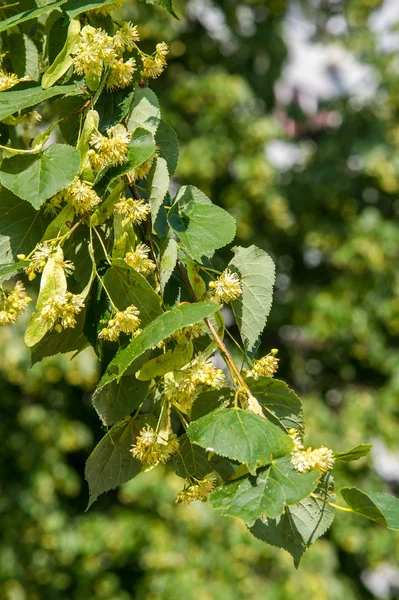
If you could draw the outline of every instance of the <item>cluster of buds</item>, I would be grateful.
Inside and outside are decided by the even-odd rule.
[[[296,470],[300,472],[305,472],[311,469],[317,469],[324,473],[332,469],[334,465],[334,460],[333,451],[323,446],[314,450],[310,447],[305,450],[299,433],[294,429],[290,429],[289,434],[295,445],[295,449],[291,456],[291,462]]]
[[[213,292],[213,296],[216,301],[221,304],[226,304],[238,298],[242,293],[241,281],[237,273],[233,273],[230,269],[226,268],[218,278],[209,283],[209,287]]]
[[[26,292],[22,282],[18,281],[12,291],[5,291],[0,287],[0,325],[7,325],[15,322],[18,316],[26,311],[28,305],[31,301],[31,299]]]
[[[189,413],[198,390],[199,386],[206,386],[215,389],[219,389],[225,386],[227,382],[223,371],[214,366],[210,361],[201,361],[192,367],[183,371],[168,374],[164,381],[164,391],[168,400],[174,404],[183,412],[187,414]]]
[[[49,210],[53,209],[63,201],[67,202],[73,206],[76,215],[80,216],[89,213],[100,203],[100,199],[94,190],[91,185],[81,180],[77,177],[75,177],[74,181],[56,196],[51,200],[53,200],[49,206]]]
[[[250,376],[257,380],[261,376],[268,377],[272,377],[277,372],[279,359],[275,357],[279,351],[276,349],[272,349],[269,354],[268,354],[259,360],[255,361],[252,369],[246,372],[246,376]]]
[[[179,444],[175,435],[174,434],[170,434],[167,441],[159,440],[156,432],[151,426],[147,425],[140,431],[140,435],[136,437],[136,442],[131,447],[131,454],[144,465],[149,467],[157,465],[159,463],[166,463],[170,458],[174,454],[179,450]]]
[[[210,474],[201,480],[197,480],[195,483],[191,483],[184,487],[184,489],[180,492],[178,494],[176,498],[176,503],[190,503],[197,500],[204,502],[206,502],[208,499],[215,486],[215,479],[214,475]]]
[[[117,341],[121,333],[132,334],[138,334],[140,325],[141,323],[139,315],[140,315],[139,310],[133,304],[123,311],[117,311],[110,320],[106,322],[106,326],[99,332],[99,338],[111,341]]]
[[[17,75],[13,73],[8,73],[1,69],[0,72],[0,92],[11,88],[16,85],[19,81],[19,79]]]
[[[44,321],[50,330],[54,328],[57,332],[61,332],[64,328],[73,328],[76,324],[76,315],[80,313],[84,306],[84,300],[81,295],[77,295],[67,292],[65,293],[55,294],[53,297],[49,298],[45,304],[44,304],[40,313],[40,320]]]
[[[55,243],[46,241],[37,244],[29,259],[29,265],[25,268],[25,272],[28,276],[29,281],[35,279],[37,273],[41,273],[50,257],[55,253],[57,248]],[[66,275],[71,275],[75,268],[74,264],[69,260],[64,260],[60,263]],[[20,260],[25,260],[28,258],[24,255],[20,254],[16,256]]]
[[[91,137],[89,142],[92,147],[88,153],[93,169],[99,171],[105,167],[116,166],[122,164],[126,161],[131,135],[129,131],[122,125],[118,124],[108,129],[106,137],[97,131]]]
[[[118,214],[123,215],[122,226],[125,227],[129,225],[138,225],[147,220],[148,216],[151,211],[150,205],[142,200],[136,200],[132,198],[125,199],[127,197],[122,196],[119,202],[115,206],[115,212]]]
[[[150,259],[148,257],[150,250],[150,248],[144,244],[139,243],[136,248],[134,252],[128,252],[125,257],[125,262],[134,269],[140,273],[145,276],[149,274],[156,268],[156,264]]]

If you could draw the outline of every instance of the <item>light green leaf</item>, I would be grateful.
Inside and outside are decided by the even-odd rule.
[[[141,471],[141,463],[133,457],[129,450],[134,442],[145,422],[129,417],[116,424],[108,431],[90,455],[86,463],[85,472],[85,477],[88,482],[90,495],[87,509],[92,505],[99,495],[114,488],[136,476]]]
[[[185,206],[181,207],[177,200],[170,210],[168,216],[169,223],[174,232],[179,239],[182,247],[193,260],[200,261],[203,256],[210,257],[214,254],[215,250],[229,244],[234,238],[236,230],[236,226],[234,218],[223,209],[210,203],[204,203],[195,199],[195,188],[186,188],[185,199],[187,198],[187,191],[191,189],[194,193],[194,199],[188,202]]]
[[[160,298],[152,287],[142,275],[130,267],[121,259],[114,260],[114,266],[108,269],[104,277],[104,283],[111,296],[112,300],[119,310],[124,310],[132,304],[139,309],[142,328],[151,322],[158,316],[162,314]]]
[[[170,237],[166,242],[161,249],[160,262],[159,269],[160,285],[162,294],[164,293],[165,287],[171,276],[174,270],[177,260],[178,247],[176,241]]]
[[[134,92],[134,96],[127,124],[129,131],[133,132],[138,128],[143,128],[149,131],[154,135],[157,131],[160,120],[160,111],[157,97],[151,89],[144,87],[146,88],[137,87]]]
[[[45,357],[68,353],[73,351],[78,352],[82,350],[89,344],[83,332],[83,327],[87,309],[83,309],[76,318],[76,323],[75,327],[66,329],[59,333],[54,330],[48,331],[40,341],[30,348],[31,360],[31,366],[40,361]]]
[[[67,38],[61,51],[44,74],[41,83],[44,90],[50,87],[63,76],[72,65],[73,61],[71,54],[75,49],[79,40],[80,26],[80,21],[77,19],[72,19],[69,25],[68,30]]]
[[[28,347],[32,347],[41,340],[50,328],[46,322],[40,318],[41,311],[48,300],[58,294],[64,294],[67,290],[67,285],[65,273],[62,265],[64,257],[61,247],[59,246],[56,251],[48,260],[43,270],[41,277],[40,290],[35,311],[32,315],[25,333],[25,342]]]
[[[151,207],[151,213],[153,228],[154,232],[154,226],[159,211],[163,203],[163,201],[168,191],[170,179],[169,177],[166,160],[158,156],[155,160],[148,177],[147,182],[147,194],[149,203]]]
[[[13,70],[20,78],[27,76],[34,81],[39,80],[40,68],[40,62],[38,50],[35,44],[27,35],[16,33],[9,36],[9,43],[12,50],[10,54]]]
[[[136,245],[136,235],[133,227],[124,227],[122,224],[124,216],[114,212],[113,218],[114,226],[114,243],[112,251],[112,259],[124,259],[127,253],[133,251]]]
[[[166,160],[169,174],[171,177],[175,172],[177,167],[179,154],[179,142],[175,130],[165,121],[161,120],[157,130],[155,138],[159,151],[160,156]]]
[[[50,98],[60,95],[64,95],[68,94],[73,95],[77,95],[82,93],[76,85],[57,86],[47,90],[43,90],[41,86],[36,86],[28,84],[25,89],[1,92],[0,97],[0,120],[3,120],[10,115],[26,108],[32,107]]]
[[[20,261],[15,263],[3,264],[0,265],[0,284],[9,279],[14,275],[22,270],[29,265],[29,261]]]
[[[212,493],[210,498],[213,508],[220,510],[222,514],[239,518],[251,526],[257,518],[262,517],[276,518],[282,514],[286,506],[295,504],[313,492],[320,477],[320,472],[312,471],[305,473],[298,473],[290,461],[290,456],[273,461],[266,469],[262,469],[256,477],[247,476],[227,484],[217,489]]]
[[[138,381],[134,374],[145,360],[145,354],[128,369],[128,374],[121,378],[119,382],[114,381],[109,385],[103,387],[95,391],[92,398],[93,405],[104,424],[108,426],[123,418],[130,413],[137,409],[147,396],[149,387],[149,382]]]
[[[258,381],[251,378],[246,379],[252,393],[262,407],[264,413],[267,418],[287,431],[292,427],[301,433],[304,429],[304,418],[302,404],[297,395],[282,381],[268,377],[259,377]]]
[[[214,470],[214,468],[208,461],[206,451],[198,446],[192,444],[186,434],[183,434],[179,439],[179,450],[173,457],[173,465],[177,475],[185,479],[191,476],[199,479],[203,479],[208,474]]]
[[[58,1],[48,3],[41,7],[28,10],[22,12],[12,16],[0,22],[0,32],[8,29],[29,20],[39,17],[44,14],[49,13],[66,2],[68,0],[56,0]]]
[[[192,442],[220,455],[246,464],[251,472],[255,472],[256,468],[270,463],[275,459],[288,455],[293,449],[293,442],[282,430],[263,418],[248,411],[238,409],[228,408],[210,413],[190,424],[187,433]]]
[[[340,491],[346,503],[351,507],[354,512],[380,524],[389,529],[399,530],[399,499],[393,496],[387,494],[372,492],[366,493],[354,487],[351,488],[347,487],[340,490]]]
[[[121,377],[134,360],[135,360],[147,350],[152,348],[171,335],[177,330],[188,326],[198,322],[214,313],[220,307],[211,301],[207,303],[187,304],[176,307],[162,314],[151,322],[126,348],[119,350],[114,358],[109,365],[99,384],[99,388],[110,383],[112,381]]]
[[[78,173],[80,168],[80,154],[74,147],[62,144],[53,144],[38,155],[14,156],[3,161],[0,168],[0,183],[19,197],[29,202],[37,210],[45,201],[70,184]]]
[[[44,218],[42,214],[36,211],[32,206],[4,188],[0,188],[0,261],[3,263],[17,260],[17,254],[28,254],[41,239],[49,222],[49,218]]]
[[[150,381],[156,377],[160,377],[172,371],[176,371],[189,363],[193,354],[193,344],[183,335],[183,339],[179,341],[175,348],[171,349],[148,361],[144,364],[136,375],[137,379],[141,381]]]
[[[238,247],[233,249],[235,256],[229,263],[229,267],[240,275],[242,283],[243,294],[231,304],[245,346],[248,351],[252,350],[259,336],[265,327],[267,319],[271,309],[275,276],[275,264],[266,252],[253,245],[248,248]]]
[[[358,460],[368,455],[372,448],[372,444],[361,444],[347,451],[343,452],[334,453],[335,462],[349,462]]]
[[[42,241],[53,239],[66,234],[69,230],[73,221],[75,213],[72,205],[68,204],[63,207],[63,208],[48,226],[43,236]]]
[[[74,18],[84,12],[103,7],[107,5],[118,3],[118,0],[101,0],[103,1],[95,0],[68,0],[66,6],[63,7],[64,12],[66,12],[71,19]]]

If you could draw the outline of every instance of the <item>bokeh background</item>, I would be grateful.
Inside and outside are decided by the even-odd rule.
[[[239,244],[257,244],[273,255],[277,268],[275,300],[263,339],[263,350],[278,347],[281,358],[278,376],[290,384],[303,399],[311,445],[324,444],[340,451],[365,441],[375,444],[371,457],[339,469],[337,476],[342,484],[350,481],[366,490],[399,493],[399,270],[399,150],[399,2],[395,0],[176,0],[177,22],[159,7],[126,0],[120,16],[139,24],[145,47],[164,39],[171,47],[168,71],[152,86],[159,97],[164,117],[176,129],[181,143],[180,163],[172,186],[194,183],[237,218]],[[1,481],[0,510],[0,598],[6,600],[288,600],[399,599],[399,535],[359,518],[339,514],[330,532],[310,549],[296,573],[289,555],[255,540],[238,521],[222,518],[202,503],[175,506],[174,497],[183,482],[159,467],[103,497],[85,514],[88,492],[83,477],[85,459],[103,433],[89,398],[98,378],[98,365],[89,350],[71,361],[65,356],[48,359],[27,372],[29,357],[22,343],[23,324],[0,331]]]

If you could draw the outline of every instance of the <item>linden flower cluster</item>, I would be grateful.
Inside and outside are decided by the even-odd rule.
[[[208,386],[214,389],[219,389],[226,385],[226,378],[222,370],[217,368],[210,361],[200,361],[191,368],[184,371],[178,372],[165,378],[164,387],[165,394],[168,400],[176,405],[186,414],[190,412],[199,385],[203,385]]]
[[[93,189],[91,185],[81,180],[76,176],[72,183],[55,197],[54,200],[53,207],[57,202],[59,203],[63,200],[72,205],[77,216],[84,215],[92,211],[95,206],[99,204],[101,200]]]
[[[151,56],[146,56],[142,57],[143,69],[141,73],[143,77],[148,78],[157,78],[164,70],[166,66],[166,57],[169,51],[168,47],[166,43],[162,42],[157,44],[155,53]]]
[[[28,305],[32,300],[27,294],[22,282],[18,281],[12,291],[7,292],[0,288],[0,325],[14,324],[18,316],[26,311]]]
[[[104,5],[95,9],[89,10],[90,14],[92,14],[100,16],[106,16],[111,12],[122,7],[124,0],[117,0],[117,1],[110,4]]]
[[[246,376],[252,376],[254,379],[258,379],[260,376],[271,377],[277,372],[279,359],[275,357],[278,351],[277,349],[272,349],[270,353],[264,357],[259,360],[255,362],[251,370],[247,371]]]
[[[8,73],[1,69],[0,70],[0,91],[4,91],[16,85],[19,81],[19,79],[17,75],[13,73]]]
[[[241,281],[238,275],[229,269],[225,269],[221,275],[216,280],[209,282],[209,288],[213,291],[213,295],[216,301],[222,304],[226,304],[238,298],[242,293]]]
[[[334,464],[334,460],[333,451],[323,446],[314,450],[310,447],[305,450],[299,434],[295,429],[290,429],[289,434],[292,440],[294,441],[295,449],[291,456],[291,462],[297,471],[302,472],[306,472],[313,468],[317,469],[324,473],[333,468]]]
[[[214,475],[210,474],[205,477],[205,478],[187,486],[180,492],[178,494],[176,498],[176,503],[190,503],[196,500],[199,500],[203,502],[207,501],[210,494],[213,490],[215,486],[215,479]]]
[[[142,164],[137,167],[132,171],[128,174],[136,180],[137,180],[146,178],[150,171],[153,164],[154,160],[158,155],[158,151],[155,151],[152,156],[148,159]]]
[[[168,441],[164,443],[159,442],[157,434],[151,426],[147,425],[140,431],[140,435],[136,437],[136,443],[132,445],[130,450],[133,456],[146,466],[154,466],[159,463],[166,463],[173,454],[177,452],[179,448],[179,444],[174,434],[169,435]]]
[[[89,141],[90,145],[93,147],[88,153],[93,168],[97,171],[110,166],[116,166],[125,162],[129,147],[131,137],[130,133],[123,125],[119,124],[112,127],[107,130],[107,135],[103,136],[100,132],[94,132]]]
[[[105,327],[101,330],[98,337],[104,339],[111,341],[117,341],[117,340],[122,332],[127,334],[132,333],[136,333],[141,323],[139,316],[140,314],[138,309],[133,304],[123,311],[119,311],[107,322]]]
[[[151,211],[151,207],[142,200],[136,200],[132,198],[126,199],[126,197],[122,196],[120,201],[115,205],[115,212],[124,216],[125,217],[122,221],[122,226],[124,227],[128,225],[138,225],[145,221],[148,217]]]
[[[139,243],[136,248],[134,252],[128,252],[125,257],[125,262],[134,269],[140,273],[145,276],[152,272],[156,267],[155,263],[151,259],[147,258],[150,251],[150,248],[144,244]]]
[[[84,301],[81,295],[76,295],[67,292],[67,293],[56,294],[45,303],[40,313],[40,320],[44,321],[50,330],[54,328],[59,332],[66,328],[73,328],[76,324],[76,315],[81,311],[84,306]]]
[[[25,268],[25,272],[28,276],[29,281],[35,279],[37,273],[41,273],[51,255],[56,251],[56,247],[49,242],[45,241],[38,244],[37,245],[31,257],[29,266]],[[66,275],[71,275],[75,268],[74,264],[69,260],[62,260],[61,265]],[[20,260],[25,260],[27,256],[20,254],[16,256]]]
[[[32,127],[42,120],[42,116],[36,111],[31,111],[27,113],[19,116],[18,119],[18,123],[26,127]]]

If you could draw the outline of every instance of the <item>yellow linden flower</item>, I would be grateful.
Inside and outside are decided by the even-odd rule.
[[[166,66],[166,57],[169,51],[167,44],[163,42],[156,45],[156,50],[155,55],[151,56],[146,56],[142,59],[143,65],[142,76],[148,78],[155,78],[159,76],[164,70]]]
[[[67,328],[73,328],[76,324],[76,320],[75,316],[81,311],[84,306],[84,301],[81,295],[76,295],[69,293],[64,293],[60,294],[57,294],[50,298],[42,308],[39,319],[46,322],[47,326],[51,329],[55,328],[60,330]]]
[[[129,22],[122,25],[113,38],[113,47],[118,53],[122,55],[125,50],[130,51],[132,50],[136,42],[140,41],[139,33],[136,26]]]
[[[310,447],[305,450],[306,451],[297,450],[292,453],[291,458],[291,462],[294,466],[294,468],[300,472],[304,472],[314,468],[319,470],[322,472],[326,472],[334,467],[334,458],[332,450],[323,446],[314,450]]]
[[[210,282],[209,288],[214,291],[214,297],[217,302],[224,304],[228,303],[238,298],[242,293],[241,282],[239,276],[231,271],[230,269],[225,269],[221,275],[215,280]]]
[[[24,286],[22,282],[18,281],[12,290],[7,292],[0,288],[0,325],[6,325],[15,322],[18,316],[26,311],[28,305],[32,300],[27,294]]]
[[[8,73],[1,69],[0,72],[0,91],[4,91],[16,85],[19,81],[19,79],[17,75],[13,73]]]
[[[134,58],[130,58],[129,60],[125,62],[121,59],[114,61],[110,64],[110,69],[106,84],[107,91],[113,91],[114,89],[123,88],[127,87],[132,81],[134,72],[136,71],[136,62]]]
[[[29,266],[25,268],[25,273],[28,275],[29,279],[34,279],[36,271],[38,273],[42,272],[48,260],[54,251],[54,247],[47,241],[37,244],[36,248],[30,260]]]
[[[117,341],[121,332],[128,334],[135,333],[138,329],[141,323],[139,316],[139,311],[133,304],[123,311],[119,311],[109,320],[104,328],[99,332],[99,338],[106,339],[110,341]]]
[[[75,72],[79,75],[92,76],[101,76],[103,65],[111,62],[117,59],[117,55],[112,44],[112,39],[105,31],[87,25],[81,29],[79,43],[73,54],[75,55],[73,63]]]
[[[90,138],[89,143],[95,150],[89,151],[89,155],[93,166],[96,170],[109,166],[116,166],[125,162],[129,147],[131,137],[130,133],[123,125],[119,124],[107,130],[107,136],[103,136],[100,132],[95,132]]]
[[[74,181],[64,190],[57,195],[57,197],[68,202],[74,207],[77,216],[84,215],[92,211],[97,204],[101,201],[100,199],[90,184],[82,181],[77,177],[75,177]]]
[[[115,205],[115,212],[124,216],[125,217],[122,222],[122,226],[124,227],[128,225],[138,225],[147,220],[148,216],[151,211],[150,205],[146,203],[142,200],[136,200],[132,198],[126,199],[126,197],[122,196],[120,201]]]
[[[295,446],[295,450],[303,450],[304,448],[299,432],[297,431],[293,428],[291,428],[288,432],[289,435],[293,441]]]
[[[144,244],[139,243],[136,248],[134,252],[128,252],[125,257],[125,262],[130,266],[140,273],[145,276],[147,275],[156,268],[156,264],[152,260],[147,257],[150,251],[150,248]]]
[[[276,358],[277,350],[273,349],[269,354],[259,360],[255,362],[251,370],[247,372],[247,376],[251,376],[255,379],[259,379],[259,376],[272,377],[277,370],[278,366],[279,359]]]
[[[157,151],[155,151],[152,156],[143,163],[130,172],[130,174],[135,180],[142,179],[146,178],[150,171],[153,164],[154,160],[158,155]]]
[[[147,466],[153,466],[159,463],[166,463],[174,453],[178,451],[179,445],[175,435],[170,435],[168,441],[165,443],[160,442],[156,433],[152,427],[147,424],[140,432],[139,436],[136,437],[136,442],[131,447],[130,451],[135,458]]]
[[[195,483],[190,484],[184,488],[181,492],[179,492],[176,498],[176,503],[190,503],[196,500],[206,502],[210,494],[213,490],[215,486],[215,478],[213,474],[209,474],[203,480],[199,480]]]

